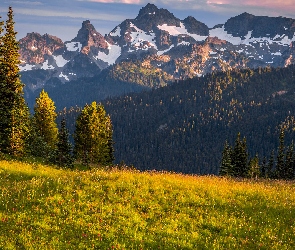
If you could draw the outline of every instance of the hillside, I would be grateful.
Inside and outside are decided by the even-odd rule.
[[[159,172],[145,172],[111,169],[107,170],[73,171],[57,169],[35,163],[26,163],[0,160],[0,188],[1,192],[0,213],[0,248],[7,249],[179,249],[293,249],[295,245],[294,229],[295,203],[295,187],[293,182],[271,181],[239,181],[207,176],[193,176]]]
[[[169,86],[144,93],[130,94],[125,97],[109,99],[103,103],[113,122],[115,147],[115,157],[118,162],[124,160],[127,164],[131,164],[140,169],[149,169],[166,170],[186,173],[217,174],[221,158],[221,154],[226,138],[232,145],[238,132],[247,139],[247,143],[251,158],[257,153],[260,159],[269,156],[271,151],[277,149],[279,133],[281,126],[286,130],[286,144],[289,144],[294,136],[294,99],[295,87],[294,83],[295,67],[291,65],[286,68],[278,69],[236,70],[212,74],[199,78],[195,78],[184,81],[180,81]]]

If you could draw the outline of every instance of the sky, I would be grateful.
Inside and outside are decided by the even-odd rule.
[[[75,37],[84,20],[90,20],[98,32],[104,35],[108,33],[119,24],[126,19],[134,19],[138,14],[139,10],[148,3],[153,3],[159,8],[166,8],[178,18],[182,20],[188,16],[192,16],[204,23],[210,28],[217,24],[223,24],[231,17],[247,12],[255,15],[268,16],[281,16],[295,19],[295,0],[162,0],[158,1],[150,0],[0,0],[0,15],[5,21],[9,5],[13,8],[14,13],[15,29],[18,32],[17,39],[23,38],[28,33],[33,32],[37,32],[42,35],[46,33],[59,37],[64,41],[70,41]]]

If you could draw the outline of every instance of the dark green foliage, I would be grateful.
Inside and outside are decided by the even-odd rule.
[[[265,156],[264,155],[261,167],[260,176],[264,178],[268,177],[267,176],[266,174],[267,174],[266,170],[267,172],[267,160]]]
[[[250,160],[249,165],[248,175],[250,178],[254,178],[256,179],[261,176],[260,168],[259,163],[259,158],[257,154],[255,157]]]
[[[222,154],[221,166],[220,167],[219,175],[224,176],[232,176],[233,174],[232,156],[233,152],[232,153],[232,149],[228,143],[228,141],[226,140]]]
[[[271,151],[278,148],[279,129],[283,124],[285,128],[285,140],[288,145],[294,135],[294,123],[295,105],[294,84],[295,66],[291,65],[286,68],[277,69],[235,70],[224,72],[219,72],[201,77],[177,82],[165,87],[141,93],[135,93],[122,97],[105,100],[103,104],[107,112],[111,117],[114,130],[115,152],[116,164],[123,160],[128,165],[133,165],[138,169],[152,169],[201,174],[218,174],[221,156],[225,140],[229,139],[229,144],[234,145],[234,139],[239,131],[247,138],[248,152],[249,158],[253,158],[257,152],[260,157],[266,156],[268,159]],[[67,116],[70,131],[74,132],[73,125],[78,113],[73,109]]]
[[[8,153],[15,156],[19,156],[24,154],[26,150],[26,143],[29,132],[29,112],[23,96],[23,85],[20,80],[19,69],[19,45],[16,39],[16,33],[14,29],[13,12],[11,7],[9,7],[8,16],[5,27],[5,34],[1,36],[3,22],[0,23],[0,102],[0,151],[4,153]]]
[[[266,177],[269,178],[275,177],[274,176],[274,150],[272,150],[271,153],[269,161],[267,165],[266,173]]]
[[[74,152],[76,159],[81,161],[84,164],[88,165],[91,163],[100,165],[104,166],[112,164],[114,159],[113,156],[112,127],[111,120],[109,116],[107,116],[104,107],[93,101],[91,105],[86,105],[81,112],[76,121],[76,125],[75,129],[74,140],[75,141]]]
[[[240,133],[238,133],[233,150],[232,155],[233,175],[237,177],[247,177],[249,171],[248,166],[248,154],[246,142],[246,138],[244,137],[242,141],[240,138]]]
[[[57,147],[52,157],[51,158],[51,162],[52,162],[57,165],[62,167],[73,168],[72,145],[69,141],[69,133],[67,128],[66,127],[66,121],[64,117],[61,122],[61,126],[58,134],[58,138]]]
[[[277,158],[276,171],[276,176],[279,178],[285,178],[286,173],[285,170],[285,153],[284,136],[284,130],[282,129],[280,133],[279,141],[279,145]]]
[[[286,156],[285,167],[284,172],[285,170],[284,178],[287,179],[293,179],[294,177],[294,156],[295,158],[294,151],[294,145],[292,142],[291,144],[287,149]]]

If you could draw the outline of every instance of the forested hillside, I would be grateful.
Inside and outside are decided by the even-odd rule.
[[[141,169],[161,169],[191,173],[218,173],[222,150],[226,139],[232,144],[238,132],[247,138],[248,149],[252,157],[257,153],[261,160],[265,155],[268,159],[272,150],[277,150],[279,139],[279,131],[282,126],[285,130],[285,142],[289,144],[294,134],[294,114],[295,108],[294,101],[295,81],[294,83],[295,67],[291,66],[285,68],[273,69],[269,68],[253,70],[232,71],[211,74],[204,77],[191,79],[181,82],[175,83],[170,86],[138,94],[134,93],[125,97],[107,100],[104,104],[107,111],[111,116],[114,130],[115,156],[117,162],[123,160],[128,164],[132,164]]]

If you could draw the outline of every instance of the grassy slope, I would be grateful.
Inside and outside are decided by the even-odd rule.
[[[108,172],[103,170],[81,171],[60,170],[36,164],[27,164],[16,162],[0,161],[0,249],[147,249],[295,249],[295,184],[275,181],[256,182],[227,180],[222,178],[189,176],[177,174],[112,170]]]

